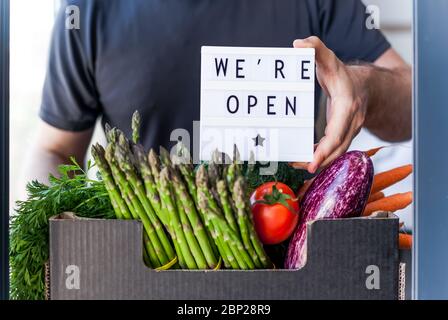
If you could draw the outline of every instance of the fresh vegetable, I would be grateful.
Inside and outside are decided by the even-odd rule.
[[[365,151],[365,152],[368,157],[372,157],[377,154],[380,150],[384,148],[385,147],[378,147],[376,148],[371,149],[367,151]]]
[[[108,144],[105,150],[99,144],[92,147],[92,153],[99,165],[99,171],[104,177],[111,202],[118,218],[133,218],[141,221],[145,231],[145,260],[149,266],[155,268],[170,265],[177,256],[178,267],[190,269],[214,269],[218,264],[221,256],[225,267],[235,269],[244,269],[265,268],[270,266],[270,262],[256,233],[250,210],[247,187],[247,180],[243,174],[243,168],[239,161],[239,152],[235,147],[233,159],[216,151],[212,156],[213,160],[207,166],[202,165],[195,174],[188,151],[182,145],[178,145],[173,155],[161,146],[159,156],[152,148],[147,157],[142,146],[138,144],[141,119],[136,112],[132,119],[132,141],[128,140],[120,130],[107,126],[106,132]]]
[[[161,149],[160,157],[152,149],[147,157],[142,146],[138,145],[140,116],[134,114],[132,121],[133,142],[128,141],[122,132],[115,128],[108,128],[107,133],[109,143],[105,152],[101,152],[102,146],[96,145],[92,150],[95,160],[101,164],[99,168],[101,174],[107,177],[112,177],[133,218],[141,220],[145,231],[145,244],[147,260],[153,268],[169,265],[176,257],[181,268],[198,269],[215,268],[218,260],[212,248],[211,240],[205,232],[180,173],[171,160],[167,150]],[[111,202],[114,202],[117,189],[108,188]],[[98,154],[105,153],[106,163]]]
[[[412,192],[407,192],[405,193],[401,193],[386,197],[370,203],[368,203],[363,213],[363,216],[367,216],[371,215],[374,211],[383,211],[394,212],[405,208],[412,203]]]
[[[299,170],[292,167],[287,163],[281,162],[275,163],[271,163],[267,165],[258,163],[253,163],[247,162],[242,167],[242,171],[247,180],[248,190],[251,192],[264,183],[275,181],[284,183],[292,188],[292,190],[297,190],[302,185],[304,180],[310,175],[304,170]],[[269,168],[273,168],[275,170],[267,169]]]
[[[327,218],[344,218],[360,216],[363,211],[370,193],[374,171],[372,161],[364,152],[356,151],[351,151],[341,156],[334,161],[317,176],[305,194],[301,204],[299,223],[290,242],[287,255],[285,262],[285,268],[290,269],[296,269],[302,267],[306,261],[306,223],[313,220]]]
[[[192,232],[188,226],[182,224],[177,205],[173,196],[173,192],[172,187],[170,183],[170,179],[168,168],[163,168],[160,173],[160,185],[159,192],[161,196],[163,202],[166,207],[166,211],[168,219],[171,232],[174,235],[179,247],[180,253],[178,250],[178,254],[181,254],[186,265],[190,269],[197,269],[197,265],[195,260],[192,254],[191,249],[188,243],[187,238],[185,233]]]
[[[59,177],[50,176],[48,185],[33,180],[27,185],[28,197],[27,201],[17,201],[16,214],[11,216],[10,233],[10,295],[11,299],[28,300],[38,300],[45,299],[45,264],[49,259],[49,238],[48,234],[49,230],[48,218],[67,211],[76,212],[78,216],[92,218],[105,218],[110,219],[115,217],[115,212],[108,195],[107,188],[104,181],[93,181],[88,178],[87,174],[93,165],[89,162],[85,171],[72,159],[72,164],[58,166]]]
[[[268,258],[264,250],[259,238],[256,233],[252,217],[249,200],[247,198],[247,191],[242,177],[239,177],[236,181],[233,188],[233,198],[237,209],[238,221],[245,249],[252,255],[254,261],[258,266],[258,261],[262,262],[260,267],[269,267],[270,263]],[[248,237],[243,234],[243,224],[247,230]]]
[[[405,250],[410,249],[412,249],[412,235],[401,233],[399,233],[399,249]]]
[[[252,208],[252,212],[256,230],[261,241],[265,244],[278,244],[288,239],[294,230],[297,224],[299,216],[299,204],[293,191],[285,184],[278,182],[268,182],[258,187],[252,194],[250,199]]]
[[[403,166],[387,171],[377,174],[374,178],[371,193],[373,194],[377,192],[381,191],[398,182],[404,179],[412,173],[413,168],[411,164]]]
[[[314,180],[314,178],[307,180],[305,180],[303,184],[298,191],[297,196],[298,200],[301,201],[306,192],[309,188]]]
[[[376,201],[385,197],[385,194],[382,192],[378,192],[370,195],[367,203],[370,203]]]
[[[140,134],[141,118],[140,113],[136,111],[133,114],[131,122],[132,134],[132,140],[134,144],[137,144],[140,138]]]
[[[256,233],[252,221],[249,202],[246,196],[247,192],[243,177],[238,164],[234,163],[226,166],[221,170],[217,170],[211,173],[212,177],[210,177],[210,173],[205,165],[201,165],[198,169],[196,175],[196,182],[199,207],[207,228],[215,241],[217,247],[226,267],[234,269],[242,269],[265,268],[270,267],[270,262]],[[228,196],[224,202],[220,200],[222,198],[219,194],[218,199],[213,195],[218,193],[216,188],[219,186],[221,192],[225,184],[227,187]],[[230,215],[233,219],[228,219]],[[227,218],[225,211],[227,211]]]

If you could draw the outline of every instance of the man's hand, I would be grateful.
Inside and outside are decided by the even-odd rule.
[[[311,37],[303,40],[295,40],[293,44],[295,48],[316,48],[316,74],[318,81],[328,98],[327,103],[327,126],[325,130],[325,135],[316,146],[313,161],[306,166],[310,173],[315,173],[320,166],[324,166],[345,152],[349,147],[353,139],[359,132],[363,125],[366,114],[366,93],[359,86],[359,82],[349,68],[342,63],[331,50],[327,48],[319,38],[315,37]]]
[[[381,138],[396,141],[410,137],[411,119],[411,74],[410,70],[401,58],[391,49],[384,54],[384,59],[378,59],[378,65],[387,67],[382,68],[371,65],[357,65],[349,66],[340,61],[332,51],[326,47],[318,37],[311,37],[303,40],[295,40],[293,44],[295,48],[316,48],[316,75],[320,85],[327,96],[327,125],[324,136],[315,147],[314,160],[310,163],[293,163],[292,165],[297,168],[307,169],[310,173],[314,173],[321,167],[325,166],[347,151],[352,141],[364,125]],[[402,132],[397,129],[395,133],[389,127],[402,126]]]

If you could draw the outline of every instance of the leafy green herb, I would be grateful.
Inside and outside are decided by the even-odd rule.
[[[297,191],[303,183],[303,181],[309,177],[309,175],[306,171],[302,170],[295,169],[284,162],[278,162],[277,171],[276,169],[275,174],[261,174],[260,170],[265,169],[269,167],[269,165],[263,165],[258,162],[256,164],[252,165],[245,164],[243,168],[244,168],[244,172],[248,182],[248,186],[250,190],[253,190],[264,183],[274,181],[281,182],[289,186],[293,191]]]
[[[115,215],[108,194],[102,181],[90,180],[87,176],[87,172],[93,167],[89,161],[85,172],[75,160],[71,158],[72,164],[59,166],[58,170],[61,177],[49,176],[49,186],[34,180],[27,185],[28,195],[28,200],[17,202],[16,214],[11,217],[10,246],[10,295],[12,299],[28,300],[45,299],[45,264],[49,258],[49,246],[48,222],[49,218],[66,211],[71,211],[82,217],[113,219]]]

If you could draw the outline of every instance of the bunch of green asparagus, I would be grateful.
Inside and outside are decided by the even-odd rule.
[[[108,144],[105,149],[99,144],[92,146],[92,153],[107,190],[117,219],[136,219],[141,221],[145,230],[144,239],[144,258],[148,267],[162,269],[175,266],[185,269],[219,269],[221,260],[226,268],[243,269],[268,268],[271,264],[254,229],[244,178],[235,153],[232,164],[221,164],[216,153],[213,160],[207,165],[200,165],[196,172],[186,148],[179,144],[174,156],[161,146],[159,156],[152,148],[147,155],[139,142],[140,115],[136,111],[132,119],[132,141],[128,140],[122,131],[106,126],[106,133]]]

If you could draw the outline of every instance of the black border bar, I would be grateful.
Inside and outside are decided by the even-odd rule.
[[[9,159],[9,15],[10,13],[9,0],[0,0],[0,98],[1,102],[0,109],[0,207],[0,293],[0,300],[8,299],[9,295],[9,262],[8,258],[9,248]]]
[[[413,267],[414,299],[448,299],[448,253],[447,249],[448,233],[448,171],[447,167],[448,159],[448,109],[447,104],[448,98],[447,81],[446,77],[448,73],[448,29],[446,28],[448,12],[448,2],[444,0],[414,0],[414,160],[415,164],[414,185],[415,192],[414,203],[414,252]]]

